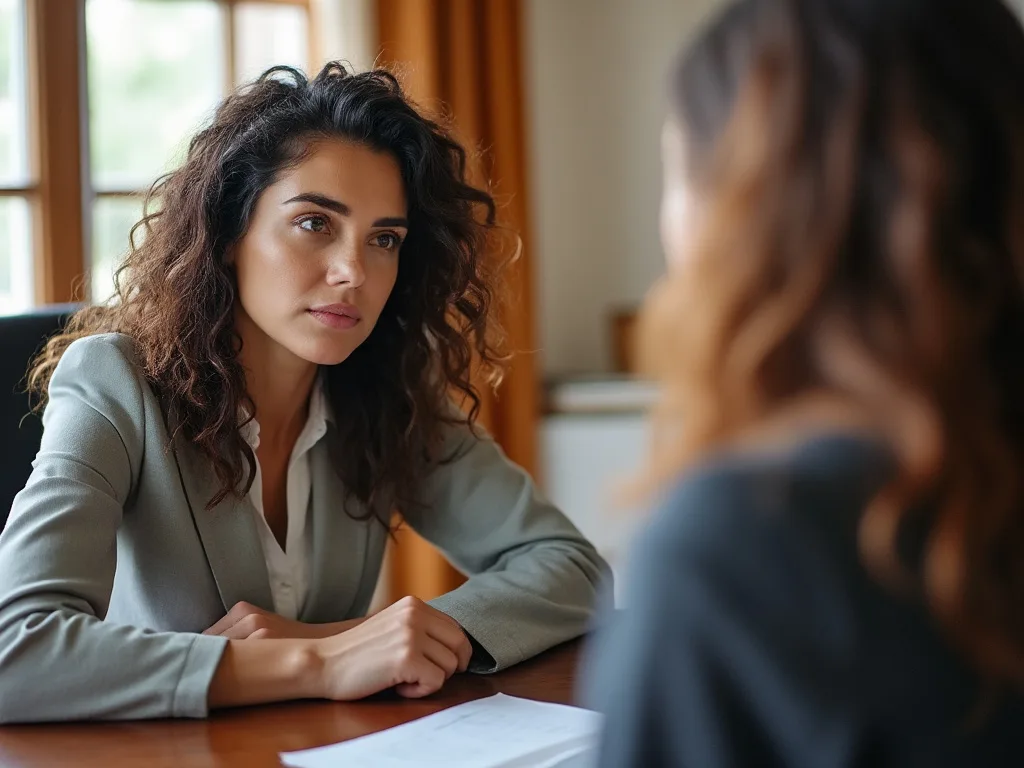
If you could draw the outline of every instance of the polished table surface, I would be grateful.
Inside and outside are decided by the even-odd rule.
[[[471,700],[500,693],[559,703],[571,703],[579,642],[572,642],[494,676],[458,675],[439,693],[426,699],[413,701],[386,694],[355,703],[300,702],[217,712],[207,720],[147,721],[0,727],[0,766],[66,766],[116,768],[125,766],[250,767],[279,766],[278,753],[325,745],[369,734]]]

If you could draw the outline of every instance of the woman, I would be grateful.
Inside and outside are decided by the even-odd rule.
[[[653,295],[642,325],[644,343],[664,387],[648,480],[660,489],[660,511],[637,542],[626,586],[626,618],[606,631],[593,652],[587,698],[608,714],[602,766],[1024,766],[1024,361],[1024,33],[999,0],[739,0],[722,13],[682,59],[673,82],[674,110],[664,132],[663,236],[671,274]]]
[[[566,518],[537,496],[530,479],[472,426],[478,400],[469,379],[472,358],[494,373],[500,361],[491,340],[493,282],[484,260],[495,213],[492,198],[466,181],[464,152],[443,129],[417,113],[385,71],[354,75],[332,63],[310,82],[294,70],[277,68],[226,100],[191,143],[185,163],[153,189],[160,210],[144,218],[145,240],[133,248],[118,276],[118,302],[82,311],[34,364],[30,384],[46,398],[43,441],[27,486],[17,497],[0,541],[0,719],[7,722],[97,718],[204,717],[210,708],[307,697],[354,699],[394,686],[402,696],[428,696],[457,671],[489,672],[509,666],[582,632],[606,566]],[[408,598],[364,620],[378,576],[393,509],[471,576],[465,585],[427,604]],[[448,400],[453,393],[472,406],[464,415]]]

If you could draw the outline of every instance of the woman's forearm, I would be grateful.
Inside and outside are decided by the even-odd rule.
[[[323,694],[321,656],[316,651],[316,641],[304,640],[230,640],[224,652],[209,688],[208,703],[212,709],[308,698],[321,698]]]

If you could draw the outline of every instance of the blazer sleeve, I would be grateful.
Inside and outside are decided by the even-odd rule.
[[[157,632],[105,622],[116,565],[116,534],[143,460],[144,432],[143,384],[128,357],[127,338],[100,335],[76,341],[65,352],[52,377],[41,445],[26,487],[15,498],[8,523],[0,538],[0,723],[98,718],[111,719],[170,717],[204,717],[207,713],[207,690],[226,643],[224,639],[193,634]]]
[[[405,511],[405,519],[414,529],[440,549],[455,566],[470,576],[466,584],[430,602],[434,607],[455,618],[478,645],[469,669],[474,672],[493,672],[522,661],[550,647],[583,634],[589,625],[601,585],[610,580],[610,570],[594,548],[559,510],[540,496],[528,474],[506,458],[494,441],[463,426],[451,427],[442,460],[433,466],[427,481],[424,505]]]

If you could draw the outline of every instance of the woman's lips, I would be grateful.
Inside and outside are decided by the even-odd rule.
[[[318,321],[331,329],[347,330],[356,326],[361,319],[358,309],[349,305],[329,305],[313,308],[307,311]]]

